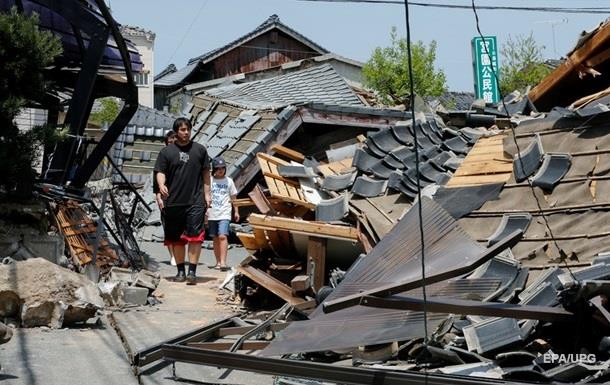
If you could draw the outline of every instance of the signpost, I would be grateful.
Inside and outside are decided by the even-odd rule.
[[[495,36],[482,37],[474,37],[471,42],[473,59],[473,66],[475,86],[475,93],[476,97],[485,100],[486,103],[496,103],[500,101],[500,96],[498,84],[494,75],[494,70],[498,75],[499,64],[497,50],[497,41]]]

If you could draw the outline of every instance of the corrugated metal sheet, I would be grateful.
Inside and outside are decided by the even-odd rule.
[[[423,316],[421,312],[365,308],[360,306],[356,306],[328,314],[323,313],[320,306],[315,310],[308,321],[295,322],[281,333],[271,345],[261,353],[264,355],[275,355],[287,353],[321,351],[382,343],[419,337],[423,335]],[[420,279],[420,256],[421,245],[419,235],[419,223],[416,204],[400,221],[375,247],[372,251],[349,271],[344,279],[327,300],[337,299],[392,283],[403,282]],[[484,250],[470,239],[451,216],[435,202],[424,197],[422,207],[424,223],[426,266],[426,274],[429,276],[469,264]],[[428,294],[433,295],[452,295],[458,297],[474,292],[458,281],[449,281],[439,285],[430,286]],[[430,331],[439,325],[446,316],[441,314],[428,314]],[[491,294],[498,286],[488,285],[481,290]]]

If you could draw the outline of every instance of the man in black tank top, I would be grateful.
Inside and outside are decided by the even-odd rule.
[[[203,226],[206,208],[210,203],[210,183],[209,160],[206,148],[200,144],[190,141],[192,126],[187,118],[179,118],[174,122],[173,129],[176,133],[176,139],[174,143],[167,146],[160,151],[155,166],[156,177],[159,191],[165,200],[165,245],[171,247],[175,258],[178,271],[175,280],[181,282],[186,280],[188,284],[196,284],[196,268],[201,251],[201,245],[204,235],[204,230]],[[185,276],[185,264],[186,244],[188,244],[189,272]]]

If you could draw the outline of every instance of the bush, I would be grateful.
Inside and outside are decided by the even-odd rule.
[[[18,13],[15,7],[8,13],[0,14],[0,75],[0,163],[3,167],[3,176],[0,180],[0,188],[6,192],[19,195],[29,194],[34,176],[32,168],[37,152],[43,144],[56,136],[54,127],[39,127],[27,132],[20,132],[14,121],[21,109],[36,102],[42,102],[45,95],[52,85],[45,77],[45,70],[62,51],[60,40],[50,32],[40,31],[38,27],[38,16],[34,14],[30,16]]]

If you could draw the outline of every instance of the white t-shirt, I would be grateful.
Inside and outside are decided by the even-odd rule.
[[[212,177],[211,181],[211,199],[212,201],[211,206],[208,211],[208,220],[231,220],[232,205],[231,200],[231,195],[236,195],[237,191],[232,178],[226,176],[220,179]]]

